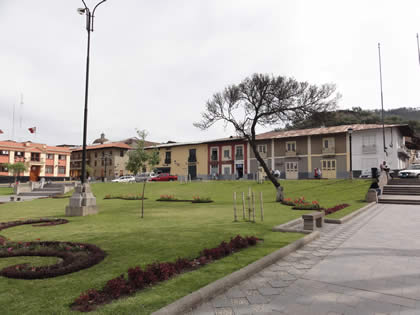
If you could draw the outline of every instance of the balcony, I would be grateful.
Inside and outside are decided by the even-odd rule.
[[[376,144],[367,145],[363,144],[362,147],[362,153],[369,154],[375,154],[377,151]]]
[[[287,156],[296,156],[296,151],[286,151],[285,154]]]
[[[188,158],[188,162],[197,162],[196,156],[195,155],[193,156],[189,156]]]
[[[235,160],[243,160],[244,158],[243,154],[238,154],[235,156]]]
[[[211,161],[218,161],[218,156],[213,154],[212,156],[211,154],[211,159],[210,157]]]
[[[171,159],[165,159],[164,162],[164,164],[171,164]]]
[[[327,148],[323,148],[322,150],[322,154],[326,155],[335,154],[335,147],[329,147]]]

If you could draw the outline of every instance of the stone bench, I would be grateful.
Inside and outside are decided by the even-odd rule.
[[[314,213],[301,215],[304,223],[304,230],[315,230],[316,228],[320,228],[323,226],[324,222],[324,218],[325,214],[324,211],[320,211]]]

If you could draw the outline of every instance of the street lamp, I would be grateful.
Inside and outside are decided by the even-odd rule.
[[[353,129],[349,127],[347,131],[349,135],[349,146],[350,160],[349,158],[350,164],[350,179],[353,179],[353,175],[352,162],[352,137]]]
[[[82,163],[82,170],[81,183],[84,184],[86,180],[86,149],[87,127],[88,101],[89,66],[90,48],[90,33],[93,32],[94,18],[95,11],[99,5],[105,2],[106,0],[100,1],[94,8],[92,12],[90,10],[87,6],[84,0],[82,0],[84,8],[78,8],[77,12],[82,15],[86,15],[86,28],[88,36],[87,47],[86,71],[85,94],[84,120],[83,133],[83,140]]]

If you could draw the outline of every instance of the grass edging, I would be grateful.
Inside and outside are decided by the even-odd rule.
[[[173,315],[184,314],[193,308],[206,302],[215,296],[228,290],[228,289],[253,275],[291,253],[302,247],[320,236],[320,232],[314,231],[308,235],[280,249],[229,275],[213,282],[202,288],[152,313],[152,315]]]
[[[324,219],[325,223],[340,224],[342,224],[350,220],[354,217],[363,212],[369,209],[373,206],[377,204],[376,202],[372,202],[367,205],[355,211],[340,219],[334,219],[326,218]]]

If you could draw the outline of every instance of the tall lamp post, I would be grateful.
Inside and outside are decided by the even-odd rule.
[[[94,27],[94,15],[96,10],[98,6],[105,2],[106,0],[100,1],[94,8],[92,12],[87,6],[84,0],[82,0],[84,7],[77,9],[78,13],[82,15],[86,15],[86,28],[88,36],[87,45],[86,71],[85,92],[84,120],[83,133],[83,140],[82,163],[82,170],[81,183],[84,184],[86,180],[86,149],[87,127],[88,102],[89,75],[90,53],[90,35],[94,30],[93,25]]]
[[[349,135],[349,150],[350,160],[349,158],[350,166],[350,179],[353,179],[353,175],[352,160],[352,137],[353,129],[349,127],[347,131]]]
[[[82,15],[86,15],[86,28],[88,35],[87,48],[86,71],[85,94],[84,119],[83,134],[82,168],[81,181],[81,186],[76,186],[73,194],[69,200],[69,204],[65,209],[66,216],[84,216],[98,213],[98,209],[96,205],[96,199],[91,191],[90,186],[86,181],[86,149],[87,127],[88,102],[89,72],[90,42],[90,34],[93,30],[94,15],[96,10],[99,5],[107,0],[103,0],[96,4],[92,12],[87,6],[84,0],[82,0],[84,7],[77,9],[77,12]]]

